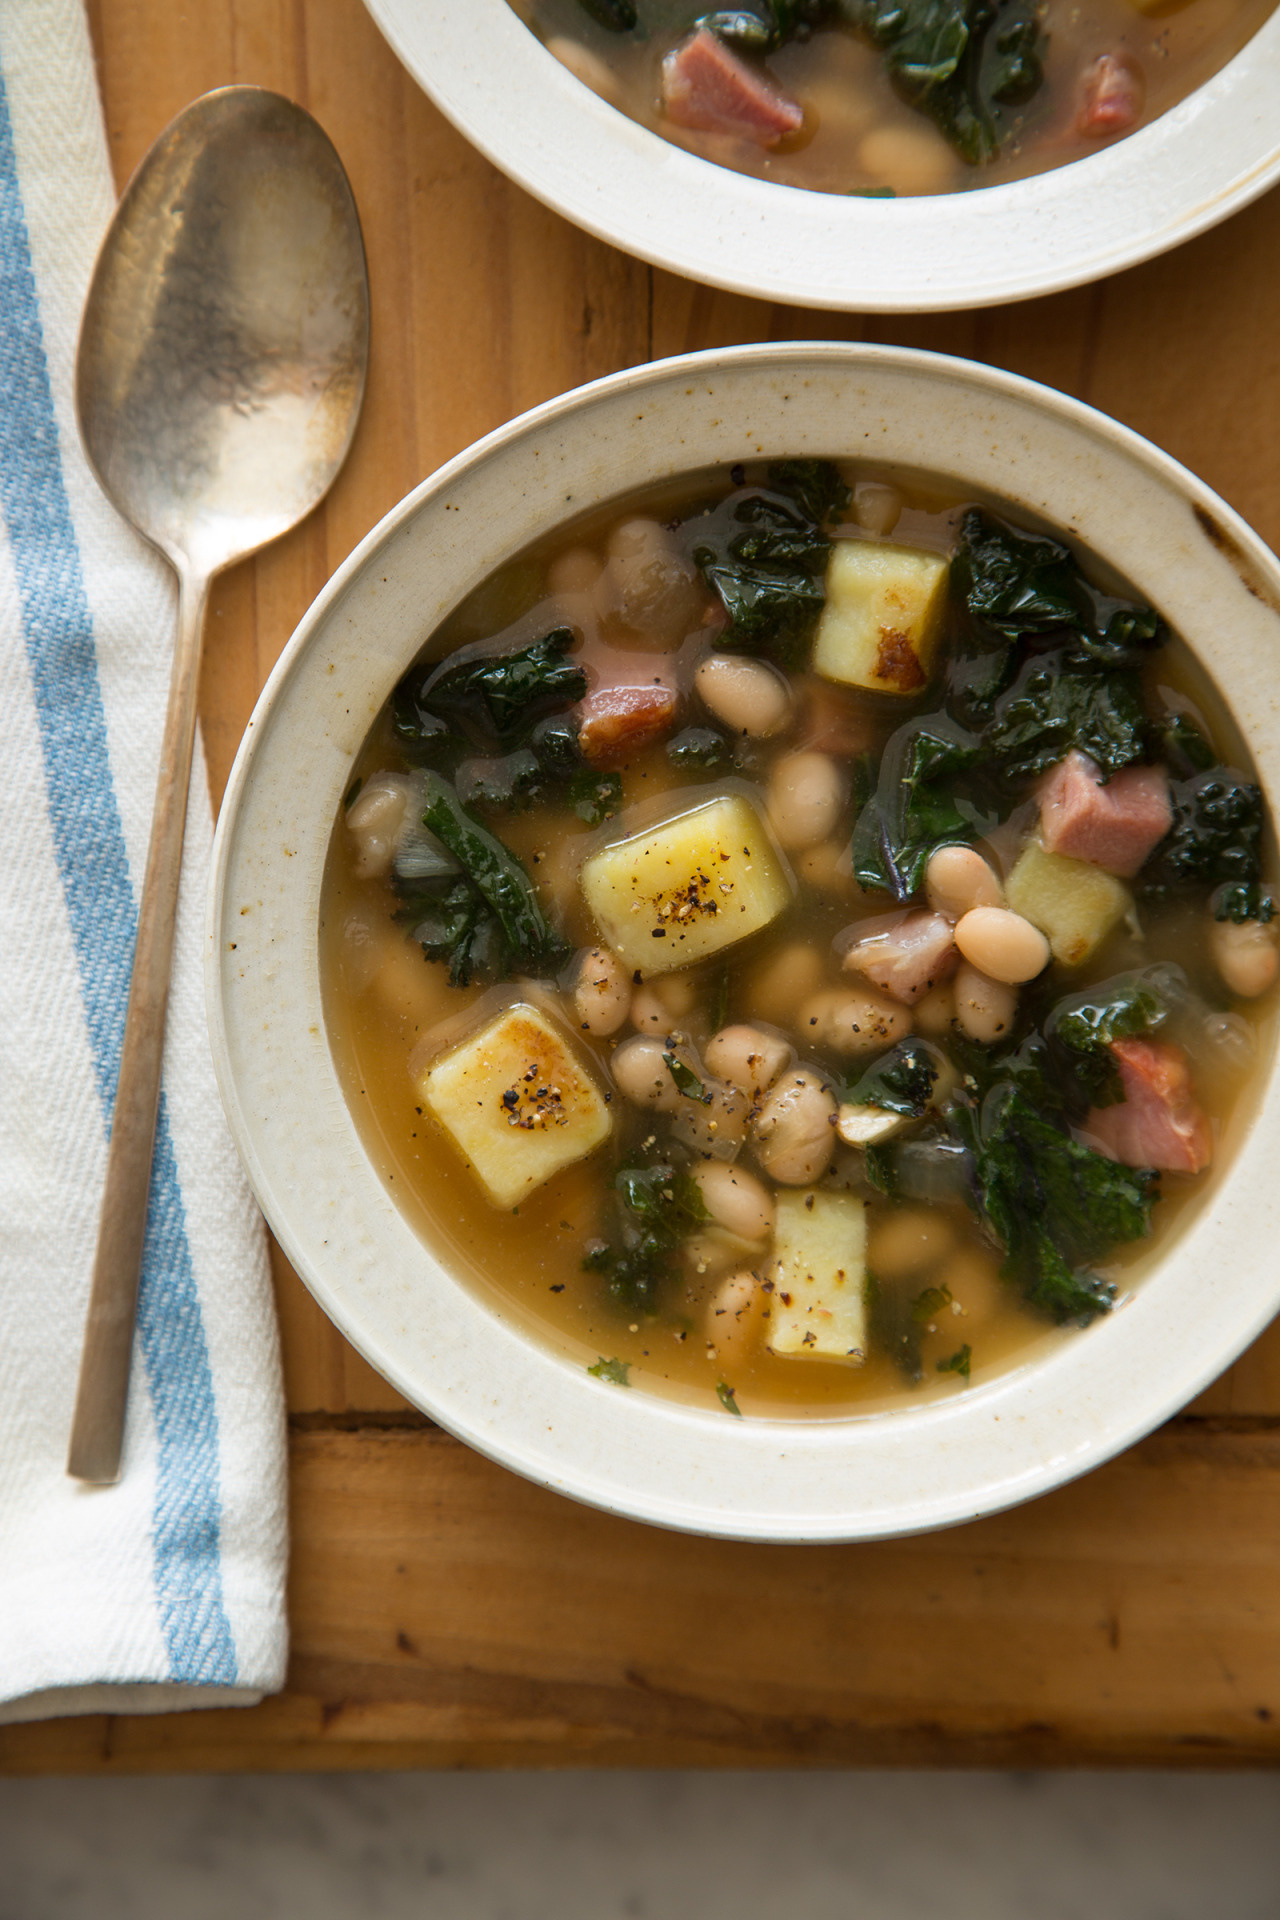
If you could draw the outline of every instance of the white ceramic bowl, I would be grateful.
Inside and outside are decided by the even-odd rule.
[[[696,158],[635,123],[591,92],[548,53],[503,0],[365,0],[369,11],[410,72],[466,137],[518,184],[581,227],[641,258],[711,285],[807,307],[865,311],[926,311],[1002,303],[1091,281],[1164,251],[1225,219],[1280,179],[1280,13],[1275,14],[1229,64],[1183,102],[1135,134],[1087,158],[1019,182],[949,195],[882,201],[832,195],[759,181]]]
[[[1234,513],[1170,458],[1102,416],[1057,394],[993,369],[897,349],[822,344],[749,347],[673,360],[611,377],[523,415],[448,464],[391,512],[336,574],[299,626],[268,683],[235,763],[220,820],[210,910],[207,983],[214,1052],[225,1104],[255,1191],[288,1256],[339,1328],[406,1396],[461,1438],[530,1478],[589,1503],[672,1527],[765,1540],[824,1540],[882,1536],[952,1523],[1023,1500],[1076,1475],[1138,1438],[1187,1401],[1255,1336],[1280,1304],[1279,1082],[1274,1061],[1215,1195],[1121,1309],[1002,1376],[941,1401],[833,1421],[736,1419],[601,1382],[522,1332],[430,1255],[394,1204],[361,1143],[332,1061],[322,1014],[317,930],[326,848],[357,750],[398,677],[438,622],[491,570],[569,514],[684,470],[772,455],[856,455],[922,469],[998,495],[1076,535],[1152,599],[1208,665],[1250,743],[1273,808],[1280,785],[1280,717],[1275,690],[1280,643],[1280,565]]]

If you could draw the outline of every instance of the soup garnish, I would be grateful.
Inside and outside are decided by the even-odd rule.
[[[1271,0],[1064,0],[748,0],[745,5],[713,11],[674,0],[513,0],[516,9],[563,63],[598,94],[665,137],[727,167],[819,191],[880,195],[933,193],[1025,176],[1082,157],[1161,114],[1210,77],[1242,47],[1273,9]]]
[[[609,1385],[679,1391],[733,1414],[835,1412],[883,1404],[905,1389],[956,1392],[1059,1327],[1103,1315],[1202,1188],[1253,1057],[1277,963],[1275,900],[1264,871],[1262,795],[1212,688],[1158,614],[1059,540],[924,482],[809,459],[699,476],[577,523],[500,571],[431,637],[369,737],[335,834],[326,881],[323,944],[327,1019],[352,1102],[388,1181],[422,1231]]]

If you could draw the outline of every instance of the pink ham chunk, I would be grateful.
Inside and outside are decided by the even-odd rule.
[[[909,914],[894,924],[861,938],[844,954],[844,970],[860,973],[877,988],[905,1005],[912,1005],[936,984],[950,976],[958,961],[952,921],[940,913],[920,911]]]
[[[1113,1041],[1109,1049],[1120,1070],[1126,1099],[1120,1104],[1090,1110],[1084,1126],[1092,1144],[1114,1161],[1131,1166],[1194,1174],[1209,1166],[1214,1148],[1209,1121],[1195,1099],[1185,1053],[1173,1044],[1137,1039]]]
[[[736,56],[711,30],[702,27],[664,59],[662,69],[663,104],[667,118],[679,127],[742,137],[768,148],[803,125],[803,108]]]
[[[1168,778],[1163,767],[1138,766],[1122,769],[1104,786],[1097,765],[1079,751],[1073,751],[1040,783],[1041,839],[1047,851],[1087,861],[1123,878],[1133,877],[1173,823]]]
[[[632,755],[670,732],[679,711],[679,696],[672,686],[657,681],[646,685],[616,685],[596,687],[579,703],[579,748],[591,766],[603,769],[621,765]]]
[[[1145,96],[1145,81],[1141,71],[1131,60],[1112,54],[1104,54],[1093,62],[1083,73],[1076,128],[1081,136],[1101,139],[1125,133],[1135,126],[1141,114]]]

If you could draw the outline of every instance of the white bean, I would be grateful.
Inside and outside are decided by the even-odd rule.
[[[839,768],[829,755],[811,750],[786,754],[773,764],[765,800],[770,822],[781,845],[789,851],[798,851],[828,839],[836,826],[844,801],[844,787]]]
[[[663,1058],[664,1050],[663,1042],[644,1036],[637,1036],[623,1042],[615,1051],[610,1064],[616,1084],[625,1097],[636,1105],[670,1112],[677,1108],[682,1098]]]
[[[356,841],[355,874],[361,878],[378,877],[389,870],[404,823],[411,786],[411,777],[403,774],[379,773],[367,780],[346,813],[344,822]]]
[[[603,571],[603,562],[597,554],[587,548],[573,548],[560,555],[552,562],[548,572],[548,588],[554,595],[590,594],[595,588]]]
[[[704,1203],[713,1220],[745,1241],[764,1240],[773,1229],[774,1202],[764,1184],[743,1168],[714,1161],[694,1168],[693,1177],[701,1191]]]
[[[791,694],[784,679],[764,662],[727,653],[712,654],[702,661],[693,677],[696,691],[709,712],[733,731],[761,738],[778,733],[789,720],[792,708]]]
[[[626,1019],[632,996],[630,979],[615,956],[607,948],[597,947],[581,953],[576,964],[571,994],[574,1017],[581,1030],[599,1036],[606,1036],[615,1032]]]
[[[866,134],[860,145],[858,157],[860,167],[874,179],[892,187],[901,195],[932,194],[944,191],[951,185],[956,163],[943,138],[924,125],[918,128],[890,124],[881,126]]]
[[[636,518],[620,523],[609,536],[607,577],[600,584],[602,610],[615,610],[632,630],[674,648],[699,624],[707,597],[695,565],[675,550],[665,530],[655,520]]]
[[[850,1056],[883,1051],[912,1032],[912,1013],[906,1007],[871,988],[861,992],[845,987],[821,990],[800,1004],[796,1028],[803,1039]]]
[[[718,1161],[731,1161],[736,1157],[745,1136],[750,1109],[746,1096],[738,1089],[700,1074],[703,1092],[709,1100],[682,1094],[672,1112],[672,1134],[682,1143]]]
[[[797,1006],[820,985],[825,969],[824,957],[817,947],[807,942],[797,941],[775,952],[752,969],[746,984],[753,1009],[760,1018],[789,1026],[793,1023]]]
[[[1016,986],[993,980],[966,961],[958,967],[953,983],[956,1019],[964,1034],[983,1044],[992,1044],[1011,1030],[1016,1017],[1018,995]]]
[[[679,973],[645,984],[635,989],[630,1002],[630,1020],[638,1031],[666,1035],[692,1012],[696,1001],[696,989],[688,974]]]
[[[1231,992],[1241,997],[1252,998],[1265,992],[1276,978],[1279,957],[1271,924],[1250,920],[1239,924],[1229,921],[1213,921],[1210,942],[1214,960],[1223,981]]]
[[[727,1277],[716,1290],[706,1308],[705,1329],[708,1342],[721,1358],[743,1356],[758,1338],[760,1289],[755,1275],[747,1271],[739,1271]]]
[[[956,1009],[953,982],[944,982],[935,987],[918,1002],[914,1010],[915,1025],[919,1032],[931,1038],[943,1038],[950,1032],[956,1021]]]
[[[989,906],[973,908],[960,919],[955,930],[956,945],[966,960],[992,980],[1008,984],[1019,984],[1035,978],[1050,963],[1050,945],[1044,934],[1028,920],[1006,908]]]
[[[935,851],[929,859],[926,875],[926,894],[931,907],[957,920],[973,909],[981,907],[1002,907],[1005,899],[1001,882],[987,861],[970,846],[946,846]]]
[[[545,43],[547,50],[580,81],[607,101],[615,105],[619,103],[620,92],[617,80],[606,63],[576,40],[568,36],[554,36]]]
[[[794,1050],[786,1040],[752,1025],[739,1024],[721,1029],[708,1043],[704,1051],[704,1057],[709,1070],[754,1100],[795,1060]]]
[[[786,1074],[767,1096],[752,1128],[756,1155],[767,1174],[784,1185],[804,1185],[817,1180],[826,1169],[834,1152],[836,1103],[832,1094],[815,1073],[802,1070]]]
[[[903,508],[903,499],[898,489],[885,483],[864,480],[854,487],[853,514],[858,525],[867,531],[881,537],[888,535],[897,523]]]

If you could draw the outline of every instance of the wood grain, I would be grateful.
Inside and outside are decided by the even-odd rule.
[[[277,1253],[275,1265],[293,1429],[293,1661],[287,1693],[251,1711],[70,1721],[0,1730],[0,1771],[550,1765],[864,1765],[1253,1764],[1280,1758],[1280,1326],[1272,1328],[1179,1422],[1080,1484],[1005,1516],[923,1539],[858,1548],[773,1549],[678,1538],[589,1512],[521,1483],[429,1427],[342,1340]],[[202,723],[215,801],[261,683],[301,614],[331,571],[400,495],[481,433],[554,392],[648,357],[763,338],[864,338],[944,351],[1012,369],[1091,402],[1152,437],[1219,489],[1274,544],[1280,543],[1280,472],[1269,424],[1279,417],[1280,194],[1174,254],[1094,287],[988,312],[914,318],[815,314],[712,291],[643,267],[569,228],[474,155],[406,77],[355,0],[210,0],[192,10],[161,0],[89,0],[114,164],[121,183],[169,117],[199,91],[238,80],[280,88],[319,115],[348,167],[364,223],[372,284],[374,353],[367,408],[348,467],[312,521],[217,585],[202,690]]]

